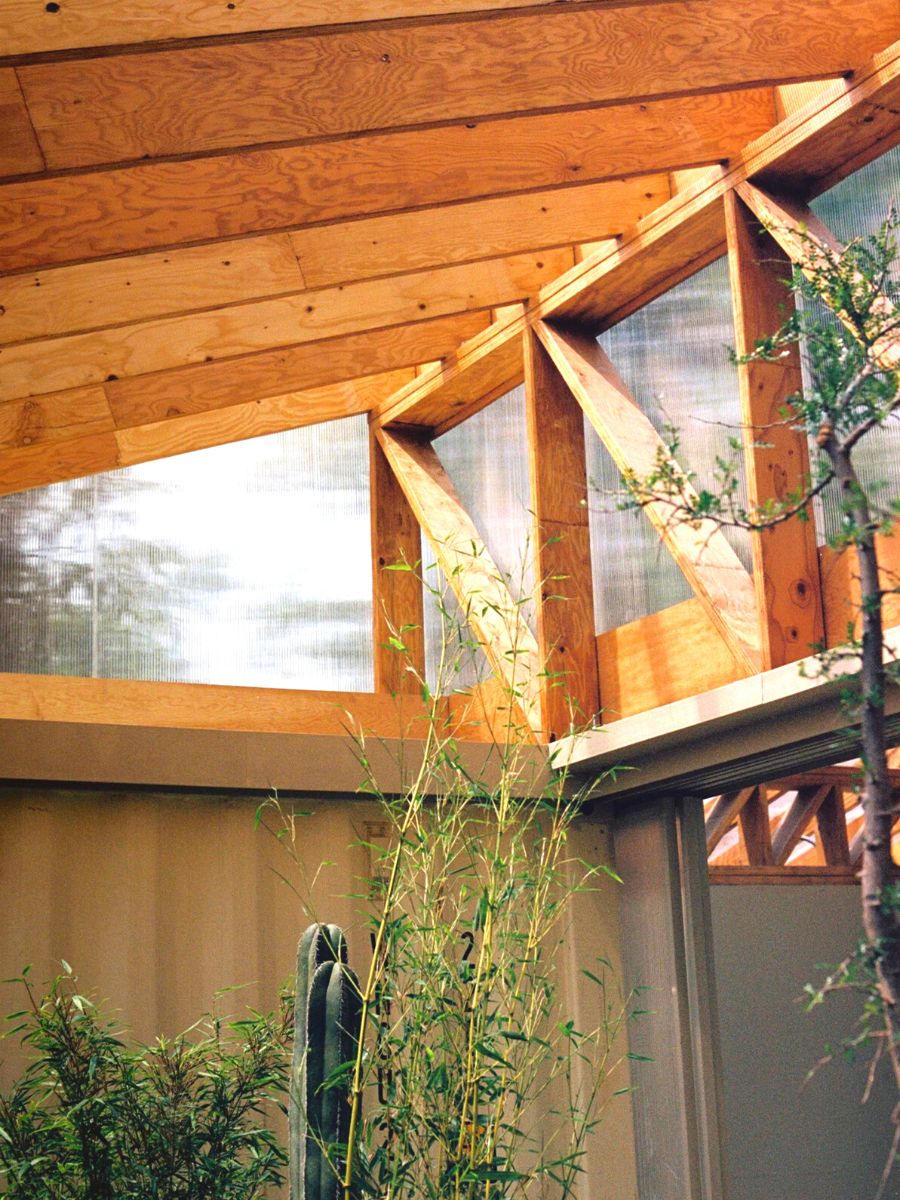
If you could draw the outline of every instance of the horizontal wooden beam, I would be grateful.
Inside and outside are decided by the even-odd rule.
[[[461,14],[482,14],[487,17],[520,8],[551,8],[558,0],[345,0],[338,6],[331,0],[246,0],[230,9],[227,4],[211,6],[207,0],[130,0],[126,9],[114,0],[72,0],[55,10],[21,0],[0,0],[0,43],[6,56],[49,54],[70,49],[174,42],[216,37],[232,37],[242,34],[366,22],[405,20]]]
[[[0,271],[24,270],[132,252],[330,222],[397,210],[610,179],[720,161],[772,126],[772,93],[762,88],[538,116],[497,119],[296,146],[287,146],[41,178],[7,184],[0,191]]]
[[[166,457],[367,412],[411,371],[390,373],[231,406],[132,427],[117,428],[104,389],[80,389],[35,401],[0,405],[0,495],[129,466]]]
[[[721,866],[709,864],[709,882],[713,885],[820,885],[825,884],[848,885],[858,885],[859,879],[855,870],[850,867],[810,866],[749,866],[745,865]]]
[[[424,737],[427,709],[419,697],[381,693],[353,693],[283,689],[14,674],[0,674],[0,721],[23,721],[216,730],[237,730],[276,733],[339,735],[358,729],[384,737]]]
[[[286,233],[267,234],[113,258],[4,277],[0,282],[0,344],[51,337],[273,297],[302,290],[330,288],[364,279],[403,275],[460,263],[470,263],[609,238],[621,233],[671,195],[667,175],[653,175],[419,210]]]
[[[383,26],[134,54],[103,56],[20,67],[18,75],[29,117],[48,169],[69,169],[377,131],[615,103],[847,73],[900,34],[900,18],[893,0],[817,0],[811,21],[809,0],[707,0],[700,6],[687,0],[667,0],[651,5],[584,7],[562,5],[548,12],[508,14],[501,19]]]
[[[524,620],[521,604],[517,602],[460,500],[430,441],[413,435],[379,430],[377,436],[385,455],[421,527],[429,541],[442,572],[461,607],[465,619],[481,645],[491,667],[504,686],[510,710],[519,706],[531,731],[536,735],[541,731],[540,695],[542,668],[537,641]],[[509,737],[518,738],[522,734],[513,727]]]
[[[542,282],[562,272],[574,262],[572,249],[552,250],[426,271],[388,280],[375,280],[311,291],[297,291],[274,298],[54,338],[20,343],[0,349],[0,402],[194,364],[208,363],[375,329],[384,329],[516,301],[537,292]]]
[[[538,323],[535,328],[548,354],[567,383],[622,474],[644,479],[656,471],[660,455],[666,455],[664,443],[625,385],[594,336],[577,330]],[[734,654],[749,670],[760,670],[761,654],[753,581],[719,527],[710,521],[688,523],[680,518],[666,499],[650,501],[643,509],[714,624]],[[690,495],[692,487],[685,479],[684,490]]]
[[[490,355],[514,363],[516,351],[509,344],[519,340],[527,324],[553,317],[580,321],[601,331],[726,251],[723,198],[736,184],[746,179],[767,178],[808,197],[816,194],[846,169],[859,167],[900,140],[900,42],[896,42],[847,80],[829,84],[810,102],[741,151],[727,167],[715,167],[642,220],[618,244],[586,259],[546,288],[522,318],[480,335],[472,346],[464,345],[440,370],[385,404],[378,418],[385,424],[409,422],[440,427],[444,421],[456,422],[478,408],[483,379],[503,375],[503,370],[491,373]],[[523,379],[520,365],[513,383]]]

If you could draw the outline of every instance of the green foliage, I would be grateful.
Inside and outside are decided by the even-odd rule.
[[[7,1094],[0,1096],[0,1194],[23,1200],[252,1200],[282,1181],[286,1156],[269,1124],[283,1106],[286,1087],[286,1017],[255,1014],[229,1024],[210,1016],[173,1040],[161,1038],[149,1046],[128,1045],[124,1029],[78,991],[76,978],[67,967],[43,997],[37,997],[26,971],[18,982],[24,986],[29,1007],[9,1017],[13,1027],[4,1036],[19,1038],[32,1054],[28,1068]]]

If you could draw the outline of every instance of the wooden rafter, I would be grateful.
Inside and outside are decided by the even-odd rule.
[[[772,125],[771,93],[764,88],[619,106],[379,134],[367,138],[239,151],[210,157],[157,162],[12,182],[3,186],[0,213],[0,271],[24,270],[132,252],[306,226],[424,205],[446,204],[496,194],[521,192],[715,162],[733,154]]]
[[[296,346],[375,329],[392,328],[472,310],[484,310],[524,298],[573,262],[573,250],[563,248],[416,273],[388,280],[375,280],[318,290],[297,290],[277,297],[81,333],[6,346],[0,352],[0,402],[201,363],[217,362],[253,353]]]
[[[531,730],[536,734],[541,730],[540,683],[542,668],[537,641],[524,620],[521,604],[517,603],[460,500],[427,437],[381,431],[377,432],[380,445],[421,527],[428,538],[445,579],[458,600],[466,620],[481,645],[493,671],[505,686],[508,707],[520,707]]]
[[[824,632],[815,530],[813,523],[794,520],[777,525],[751,539],[754,584],[756,588],[764,668],[772,668],[804,657],[812,646],[822,643]],[[748,503],[752,509],[783,502],[807,488],[810,468],[805,432],[786,419],[786,401],[803,389],[799,350],[795,345],[775,363],[745,362],[738,366]],[[737,354],[748,355],[760,339],[774,332],[793,310],[793,299],[784,281],[791,275],[787,258],[732,192],[724,197]]]
[[[595,634],[583,416],[581,409],[534,333],[528,332],[525,350],[525,384],[531,492],[533,554],[536,578],[535,600],[537,633],[541,661],[545,664],[541,690],[542,726],[551,740],[590,722],[601,709]]]
[[[648,476],[656,469],[660,454],[665,454],[664,444],[597,342],[590,334],[542,323],[535,328],[548,353],[623,475]],[[760,645],[752,580],[720,529],[711,522],[687,524],[672,513],[672,505],[663,500],[649,503],[643,508],[710,617],[735,654],[741,657],[750,671],[760,668]]]
[[[786,863],[795,847],[806,830],[813,821],[821,807],[833,790],[828,784],[801,786],[790,806],[779,823],[772,838],[772,851],[774,864],[779,865]]]
[[[48,168],[52,170],[353,134],[434,123],[481,120],[495,116],[626,102],[634,98],[687,94],[846,72],[876,51],[900,25],[892,0],[817,0],[814,37],[799,38],[796,25],[808,15],[808,0],[706,0],[701,10],[685,0],[659,0],[653,4],[582,8],[568,5],[549,12],[509,14],[495,20],[423,22],[258,39],[20,66],[17,73],[29,117]]]
[[[549,318],[580,321],[599,330],[613,324],[726,251],[723,197],[740,182],[759,177],[812,196],[843,172],[860,166],[900,141],[900,42],[895,42],[846,82],[827,84],[813,100],[747,147],[726,167],[717,167],[650,213],[616,247],[586,260],[546,287],[521,319],[480,334],[473,345],[462,345],[437,374],[428,375],[384,404],[378,418],[381,424],[421,424],[437,428],[460,421],[479,407],[484,379],[498,379],[503,370],[491,371],[493,358],[511,368],[524,327]],[[520,358],[517,376],[506,376],[515,383],[522,379]]]

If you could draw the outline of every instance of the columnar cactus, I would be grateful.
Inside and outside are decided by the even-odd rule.
[[[290,1200],[341,1200],[339,1164],[324,1153],[329,1146],[346,1145],[350,1112],[347,1083],[326,1084],[340,1066],[351,1061],[356,1052],[360,1020],[360,990],[354,973],[346,966],[347,950],[343,932],[335,925],[312,925],[304,932],[298,947],[294,1025],[294,1041],[289,1108],[290,1124]]]

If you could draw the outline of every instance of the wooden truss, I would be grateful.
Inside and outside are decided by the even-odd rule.
[[[0,152],[0,494],[359,413],[369,414],[376,697],[400,696],[404,714],[414,710],[424,666],[421,590],[413,574],[388,568],[417,562],[424,531],[478,641],[533,739],[551,741],[600,713],[607,722],[802,658],[812,643],[842,638],[854,584],[844,561],[817,550],[813,526],[789,521],[755,541],[752,576],[715,526],[680,526],[660,503],[644,510],[693,591],[693,600],[595,637],[582,423],[585,415],[622,473],[647,473],[663,445],[595,336],[718,257],[728,254],[738,350],[777,326],[788,298],[782,280],[813,235],[826,249],[836,243],[805,206],[815,194],[900,142],[900,41],[896,0],[655,1],[612,8],[583,0],[564,6],[508,0],[353,0],[338,7],[312,0],[286,18],[281,0],[253,0],[234,6],[131,4],[128,23],[108,0],[23,9],[19,0],[0,0],[0,108],[11,132]],[[433,440],[525,380],[537,579],[534,632],[442,467]],[[853,864],[837,786],[801,780],[789,810],[773,824],[774,801],[765,787],[719,797],[707,813],[716,868],[731,825],[749,867],[780,866],[816,820],[827,866]],[[762,445],[752,431],[768,424],[801,382],[798,358],[740,368],[750,504],[786,495],[809,469],[804,439],[784,425]],[[38,714],[71,687],[101,720],[127,693],[124,683],[18,680]],[[333,732],[318,697],[310,693],[306,725],[301,694],[288,707],[301,727]],[[384,729],[386,708],[352,699]],[[180,712],[188,694],[152,684]],[[407,660],[384,648],[403,629]],[[637,57],[624,66],[614,48],[625,39]],[[900,553],[885,547],[887,570],[900,567]]]

